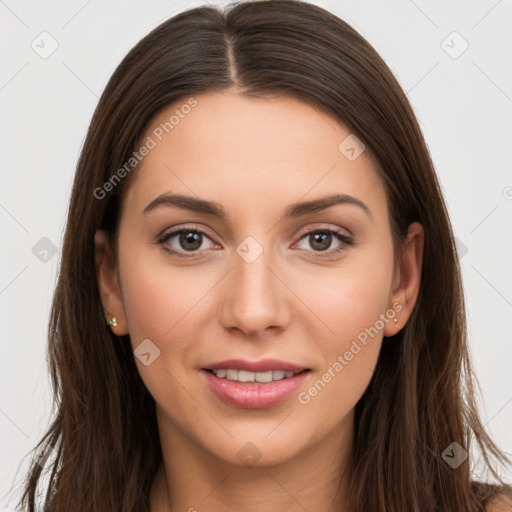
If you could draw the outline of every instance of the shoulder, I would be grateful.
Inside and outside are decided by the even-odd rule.
[[[512,512],[512,497],[508,494],[504,493],[500,493],[492,499],[489,502],[486,507],[486,512]]]

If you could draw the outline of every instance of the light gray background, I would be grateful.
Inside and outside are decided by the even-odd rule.
[[[0,100],[1,180],[0,197],[1,255],[0,285],[1,337],[0,366],[0,510],[13,510],[6,493],[24,474],[16,472],[19,462],[49,425],[51,406],[45,354],[48,316],[59,261],[61,240],[75,166],[93,110],[110,75],[129,49],[156,25],[176,13],[205,2],[179,1],[24,1],[0,0]],[[347,0],[313,2],[341,16],[370,41],[395,73],[413,105],[427,141],[444,190],[459,245],[466,295],[471,352],[482,392],[481,410],[488,429],[505,452],[512,452],[512,379],[511,375],[512,251],[511,211],[512,207],[511,143],[512,139],[512,80],[511,1],[443,1],[409,0],[391,1]],[[57,254],[47,253],[45,263],[31,250],[45,236],[56,246]],[[51,37],[59,44],[55,52],[44,60],[30,45],[35,45],[42,52],[51,49]],[[459,56],[466,40],[470,47]],[[502,475],[510,482],[512,473]],[[52,36],[39,36],[45,30]]]

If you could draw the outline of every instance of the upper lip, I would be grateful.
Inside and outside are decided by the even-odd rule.
[[[206,365],[204,369],[210,370],[227,369],[235,369],[253,372],[284,371],[291,371],[297,373],[307,369],[306,367],[275,359],[271,359],[267,358],[259,361],[252,361],[240,359],[232,359]]]

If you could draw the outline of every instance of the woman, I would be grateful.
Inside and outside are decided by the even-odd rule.
[[[389,69],[371,46],[346,23],[321,8],[302,2],[274,0],[230,6],[225,12],[209,7],[188,10],[161,24],[133,48],[115,71],[98,105],[77,167],[49,331],[49,356],[58,414],[40,444],[51,470],[44,511],[158,512],[183,510],[468,511],[512,510],[505,486],[471,481],[470,443],[475,440],[492,475],[499,479],[494,464],[509,462],[484,431],[475,406],[471,368],[467,352],[463,294],[452,229],[428,151],[407,99]],[[20,505],[32,511],[43,462],[39,457],[32,467]]]

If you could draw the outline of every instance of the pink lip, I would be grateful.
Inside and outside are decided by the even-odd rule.
[[[239,359],[231,359],[215,363],[213,363],[204,367],[206,369],[214,370],[221,369],[235,369],[256,372],[262,372],[282,370],[283,371],[292,371],[297,373],[307,368],[275,359],[265,359],[258,361],[251,361]]]
[[[293,377],[267,383],[246,383],[228,380],[225,378],[218,378],[214,374],[204,368],[201,372],[205,377],[210,389],[222,400],[229,405],[241,408],[252,409],[257,409],[269,407],[283,401],[296,391],[303,383],[309,372],[298,373]],[[231,366],[222,366],[222,368],[228,368],[247,369],[239,365]],[[284,371],[296,371],[292,369]]]

